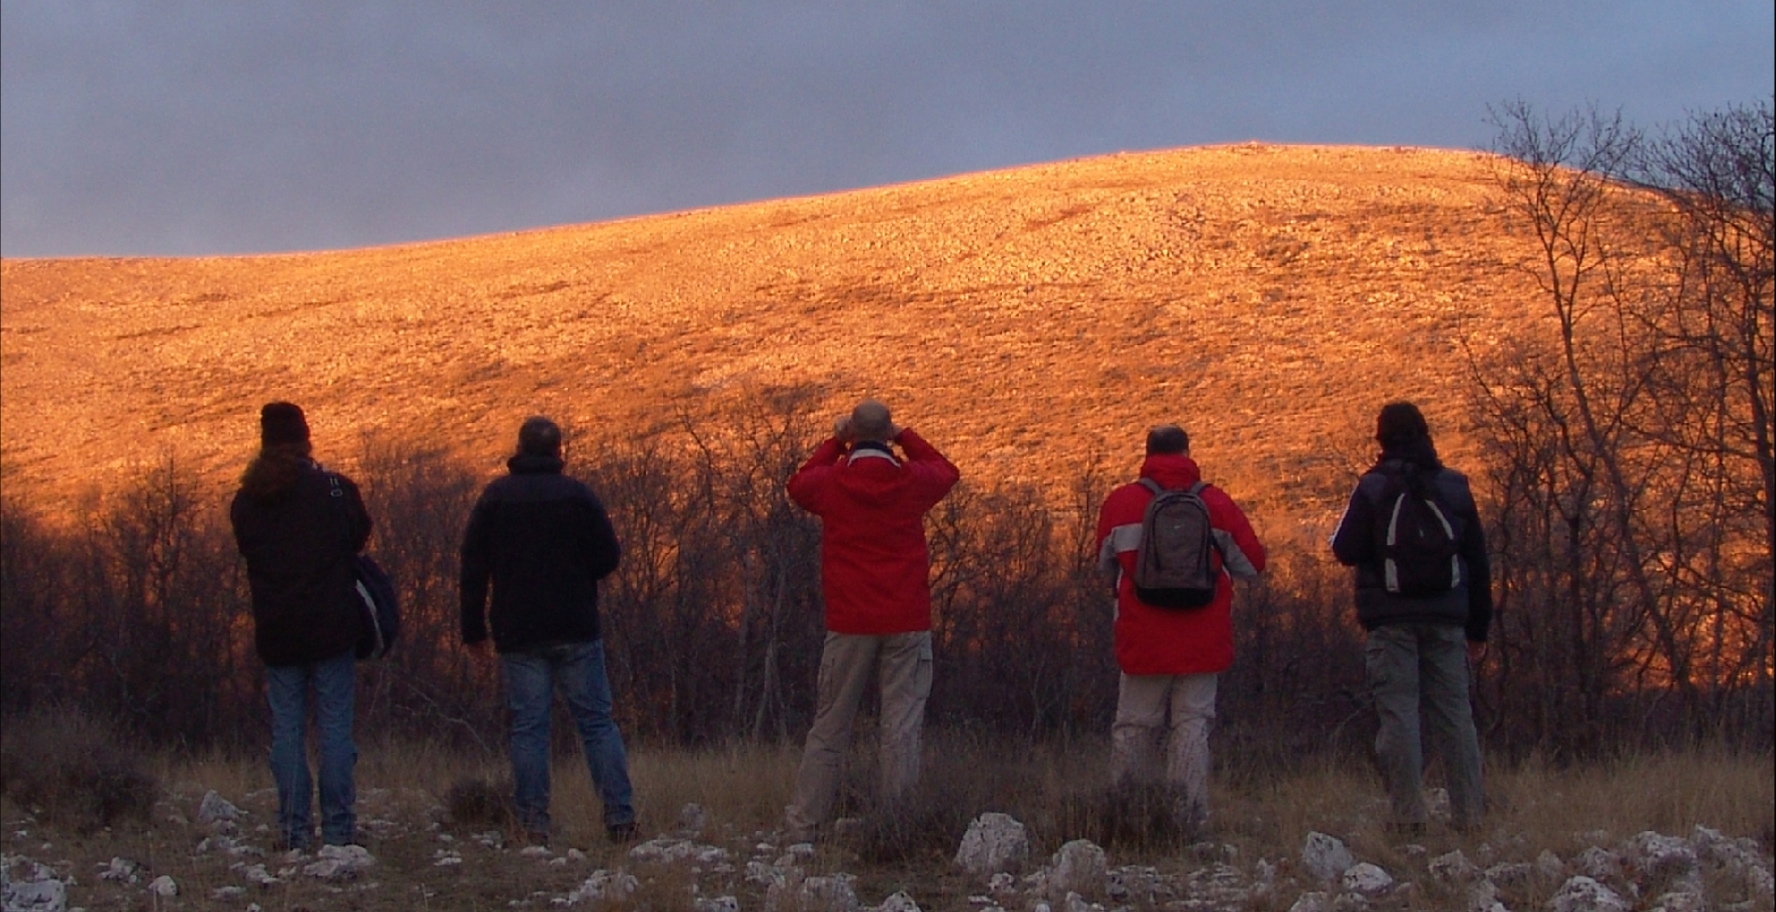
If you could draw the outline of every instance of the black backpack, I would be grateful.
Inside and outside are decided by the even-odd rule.
[[[351,557],[355,583],[354,591],[360,606],[360,635],[354,651],[357,659],[380,659],[385,657],[393,647],[400,630],[400,610],[397,590],[390,575],[369,554],[357,553]],[[329,473],[330,494],[342,523],[347,523],[343,490],[336,475]]]
[[[1165,489],[1152,479],[1143,477],[1139,482],[1155,494],[1144,511],[1133,581],[1136,596],[1144,603],[1155,607],[1187,609],[1208,605],[1214,599],[1219,577],[1211,558],[1214,541],[1208,508],[1199,494],[1205,485],[1200,480],[1187,489]]]
[[[1456,588],[1464,584],[1459,554],[1460,547],[1449,507],[1440,501],[1428,477],[1409,468],[1403,471],[1388,471],[1376,514],[1375,538],[1385,588],[1389,593],[1405,596],[1428,596]]]

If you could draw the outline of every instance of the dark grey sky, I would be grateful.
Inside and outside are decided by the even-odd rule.
[[[9,0],[0,8],[0,246],[5,256],[182,255],[346,248],[471,235],[848,189],[1113,152],[1245,141],[1484,148],[1492,141],[1486,106],[1517,98],[1554,113],[1594,102],[1648,128],[1776,92],[1776,15],[1769,0],[1254,0],[1245,3],[1006,0],[848,3],[590,0],[582,3],[284,2]]]

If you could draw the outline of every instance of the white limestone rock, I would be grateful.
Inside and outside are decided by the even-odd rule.
[[[1006,871],[1021,864],[1029,858],[1030,846],[1027,831],[1023,824],[1005,813],[989,812],[981,815],[971,822],[954,859],[957,865],[977,876],[987,876]]]
[[[783,883],[772,885],[767,891],[764,903],[767,912],[859,912],[859,903],[854,890],[855,876],[844,872],[830,875],[792,876]]]
[[[1546,908],[1553,912],[1631,912],[1632,905],[1612,889],[1592,878],[1582,875],[1577,875],[1567,880],[1548,902]]]
[[[1535,868],[1527,862],[1504,862],[1486,868],[1485,877],[1496,884],[1511,889],[1520,889],[1533,883]]]
[[[1653,831],[1643,831],[1630,839],[1623,853],[1627,860],[1644,875],[1659,877],[1681,877],[1695,872],[1698,862],[1697,851],[1688,840],[1679,837],[1665,836]]]
[[[553,900],[555,904],[571,905],[581,903],[619,902],[628,898],[639,886],[639,879],[621,870],[614,871],[598,869],[576,888],[565,896]]]
[[[1315,831],[1308,834],[1301,851],[1301,860],[1306,871],[1317,880],[1323,883],[1331,883],[1337,881],[1345,871],[1355,864],[1355,859],[1342,841],[1332,836]]]
[[[358,845],[325,845],[316,854],[316,860],[301,869],[305,876],[328,881],[343,881],[355,879],[361,872],[375,865],[377,861],[365,847]]]
[[[1582,850],[1573,858],[1573,866],[1577,873],[1597,881],[1609,881],[1622,877],[1622,867],[1620,858],[1612,851],[1593,845]]]
[[[1700,892],[1671,892],[1663,894],[1655,899],[1652,905],[1648,907],[1648,912],[1710,912],[1712,906]]]
[[[51,869],[23,856],[0,856],[0,907],[10,912],[67,912],[67,886]],[[16,866],[18,876],[14,876]]]
[[[1288,912],[1332,912],[1332,898],[1327,892],[1315,891],[1301,894],[1289,908]]]
[[[1534,864],[1537,876],[1550,882],[1562,879],[1566,873],[1565,864],[1559,856],[1551,850],[1543,849],[1538,855]]]
[[[1368,897],[1379,896],[1391,890],[1395,880],[1383,869],[1371,863],[1364,862],[1353,865],[1341,874],[1341,885],[1344,890]]]
[[[1088,840],[1081,839],[1068,842],[1059,849],[1052,858],[1048,889],[1055,895],[1074,893],[1085,895],[1096,895],[1104,889],[1107,871],[1107,862],[1104,850]]]
[[[879,906],[875,907],[874,912],[922,912],[921,908],[911,896],[904,891],[900,891],[889,896]]]
[[[691,840],[667,836],[661,836],[633,847],[628,854],[631,859],[638,862],[668,864],[682,862],[688,862],[695,866],[706,867],[725,862],[729,859],[729,853],[725,848],[697,843]]]
[[[216,791],[210,790],[201,799],[197,813],[197,820],[206,824],[236,821],[244,814],[239,808],[225,799]]]
[[[1434,858],[1428,863],[1428,870],[1433,879],[1446,886],[1457,886],[1480,880],[1483,874],[1479,867],[1470,862],[1461,850],[1457,849]]]
[[[135,861],[118,856],[112,858],[99,874],[100,880],[134,885],[139,882],[139,873],[140,865]]]

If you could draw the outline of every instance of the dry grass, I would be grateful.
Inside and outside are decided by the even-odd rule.
[[[0,740],[0,791],[15,804],[77,834],[89,835],[118,823],[145,823],[160,786],[137,750],[118,742],[108,727],[94,721],[73,707],[49,707],[7,722],[5,739]]]
[[[215,492],[228,490],[254,446],[257,405],[289,397],[309,408],[320,458],[351,470],[360,433],[439,443],[474,465],[496,470],[523,415],[546,412],[596,438],[627,437],[731,412],[747,392],[802,386],[834,413],[864,394],[880,395],[956,460],[967,478],[1063,487],[1097,459],[1117,478],[1137,464],[1140,433],[1155,420],[1183,420],[1210,475],[1263,515],[1333,510],[1353,469],[1365,459],[1374,407],[1393,396],[1425,402],[1446,451],[1465,456],[1460,344],[1485,355],[1502,336],[1521,331],[1534,297],[1529,275],[1512,268],[1531,251],[1527,234],[1510,232],[1496,200],[1489,156],[1455,151],[1242,145],[1111,156],[841,194],[401,247],[293,255],[179,259],[9,260],[0,265],[0,390],[7,408],[0,449],[7,486],[46,506],[71,509],[85,492],[113,490],[137,467],[171,453]]]
[[[784,848],[775,831],[790,788],[798,752],[788,747],[749,747],[693,752],[638,750],[632,756],[644,834],[680,834],[682,806],[701,804],[709,820],[695,839],[728,850],[729,871],[637,862],[603,840],[596,801],[578,757],[559,758],[555,773],[556,838],[550,855],[526,854],[497,825],[452,819],[445,798],[462,781],[503,781],[504,763],[444,754],[424,747],[367,746],[360,764],[360,834],[380,863],[354,883],[329,884],[300,876],[237,896],[241,863],[263,863],[276,874],[278,858],[220,851],[194,813],[203,794],[212,788],[247,811],[238,842],[261,849],[269,844],[274,794],[260,758],[159,759],[164,789],[151,815],[87,831],[33,810],[9,791],[3,810],[7,854],[25,855],[77,877],[70,903],[92,909],[149,908],[143,884],[163,873],[180,883],[179,909],[239,909],[252,900],[265,909],[482,910],[548,906],[600,869],[623,869],[639,877],[639,891],[625,901],[592,908],[690,910],[693,884],[706,896],[734,894],[746,909],[762,908],[764,887],[742,879],[748,857],[771,862]],[[1633,758],[1601,767],[1555,770],[1533,763],[1490,773],[1496,807],[1482,833],[1467,836],[1434,826],[1417,849],[1404,848],[1381,831],[1382,798],[1367,769],[1312,762],[1299,769],[1242,775],[1239,787],[1217,786],[1211,843],[1163,827],[1149,831],[1104,816],[1115,800],[1102,789],[1104,745],[1089,743],[1041,747],[943,735],[932,742],[920,795],[891,816],[870,804],[868,753],[858,759],[841,811],[862,821],[822,845],[806,867],[810,873],[851,872],[866,905],[905,889],[927,909],[961,909],[983,886],[950,862],[970,819],[986,810],[1006,811],[1027,824],[1033,840],[1032,866],[1041,865],[1067,839],[1091,838],[1107,847],[1112,865],[1149,865],[1180,876],[1228,858],[1249,869],[1262,858],[1289,873],[1309,831],[1339,835],[1360,858],[1424,883],[1426,859],[1458,847],[1480,861],[1534,861],[1543,848],[1567,858],[1589,845],[1613,846],[1643,830],[1686,836],[1698,825],[1759,840],[1768,855],[1775,807],[1769,757],[1702,752]],[[136,884],[100,880],[96,874],[115,856],[143,864]],[[1447,898],[1431,890],[1399,908],[1434,908]],[[1547,896],[1544,885],[1525,887],[1518,901]]]

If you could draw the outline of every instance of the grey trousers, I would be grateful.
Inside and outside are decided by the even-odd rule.
[[[1422,786],[1423,755],[1422,738],[1426,734],[1442,761],[1448,784],[1453,825],[1462,829],[1479,824],[1484,810],[1480,752],[1469,700],[1469,681],[1465,632],[1459,625],[1401,624],[1381,626],[1370,632],[1365,649],[1367,676],[1380,723],[1376,748],[1396,824],[1423,825],[1428,817]]]
[[[924,710],[932,684],[933,653],[930,631],[878,636],[827,633],[822,653],[815,720],[807,737],[796,780],[793,802],[786,810],[785,823],[793,830],[810,832],[830,819],[840,785],[844,754],[850,742],[854,722],[871,676],[877,678],[880,694],[879,751],[881,799],[892,802],[914,786],[919,774]]]
[[[1178,809],[1183,819],[1197,824],[1207,820],[1210,808],[1208,785],[1211,765],[1209,734],[1215,715],[1218,676],[1214,673],[1183,675],[1124,675],[1120,676],[1118,704],[1111,734],[1111,778],[1115,785],[1165,783],[1182,791],[1185,806]],[[1163,764],[1157,760],[1163,746]]]

